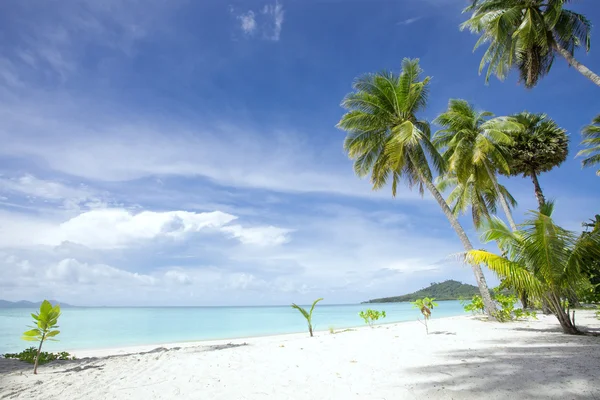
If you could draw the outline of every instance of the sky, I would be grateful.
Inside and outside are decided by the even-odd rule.
[[[183,0],[29,1],[7,0],[0,8],[0,298],[11,300],[51,298],[78,305],[254,305],[308,303],[321,296],[328,303],[355,303],[372,298],[403,294],[449,278],[475,284],[471,269],[457,261],[461,244],[434,200],[402,187],[394,199],[388,187],[373,193],[368,181],[357,178],[342,147],[344,133],[334,127],[345,111],[339,106],[356,76],[389,69],[398,72],[403,58],[419,58],[426,75],[432,76],[429,104],[422,117],[431,120],[444,110],[450,98],[462,98],[499,116],[526,110],[547,113],[570,134],[570,155],[561,167],[539,177],[547,198],[556,200],[556,222],[569,229],[581,230],[581,223],[600,211],[600,180],[593,169],[582,170],[577,154],[581,128],[599,112],[599,89],[558,58],[551,72],[534,90],[526,90],[512,75],[503,83],[492,77],[488,86],[478,72],[482,51],[472,53],[477,37],[459,29],[466,0],[373,0],[187,1]],[[502,180],[519,203],[514,216],[519,223],[536,204],[530,180],[518,177]],[[579,60],[598,73],[600,58],[593,36],[591,53],[577,53]],[[600,22],[600,10],[587,0],[569,6]],[[476,248],[482,246],[468,216],[460,218]],[[490,271],[485,271],[491,286],[499,283]]]

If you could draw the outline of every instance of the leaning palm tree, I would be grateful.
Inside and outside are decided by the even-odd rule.
[[[523,126],[523,130],[512,132],[512,144],[505,146],[510,158],[508,175],[515,176],[520,175],[531,178],[534,186],[534,191],[540,208],[545,202],[545,198],[538,179],[538,175],[543,172],[547,172],[556,167],[566,160],[568,153],[568,138],[565,130],[561,128],[545,114],[535,114],[523,112],[512,116],[519,124]],[[501,168],[500,174],[507,174]]]
[[[587,148],[581,151],[576,155],[587,157],[582,162],[583,167],[587,167],[600,164],[600,114],[593,119],[591,124],[584,127],[582,131],[584,138],[581,144],[586,146]],[[600,169],[595,173],[600,177]]]
[[[574,58],[574,53],[577,48],[583,47],[587,53],[590,49],[590,39],[591,23],[585,16],[566,9],[562,6],[570,0],[480,0],[464,10],[472,13],[471,18],[461,25],[461,30],[468,28],[472,32],[481,35],[475,46],[475,50],[483,44],[489,44],[480,64],[480,74],[487,63],[486,83],[493,72],[501,80],[507,76],[511,69],[515,68],[519,71],[520,79],[529,88],[535,86],[539,80],[549,72],[557,54],[565,58],[569,64],[600,87],[600,77]]]
[[[523,127],[510,118],[504,117],[490,118],[494,115],[488,111],[478,112],[465,100],[451,99],[445,112],[438,116],[434,122],[444,128],[435,134],[434,143],[438,149],[443,150],[443,157],[447,160],[449,171],[453,171],[459,182],[465,187],[471,187],[479,185],[483,188],[490,182],[495,194],[491,193],[500,203],[512,229],[517,230],[515,224],[505,190],[501,189],[496,176],[496,171],[499,170],[506,174],[510,173],[509,164],[505,155],[502,151],[502,146],[512,144],[511,132],[518,132]]]
[[[533,298],[545,301],[558,320],[564,332],[570,334],[580,333],[574,323],[574,317],[569,314],[568,300],[571,296],[574,288],[589,284],[582,270],[588,260],[600,258],[600,233],[581,236],[555,225],[552,219],[553,203],[549,202],[543,205],[540,210],[531,212],[532,219],[522,224],[519,231],[513,232],[499,219],[491,219],[481,238],[485,241],[500,241],[507,250],[506,256],[501,256],[482,250],[473,250],[466,253],[466,261],[477,265],[484,263],[508,284],[518,290],[525,291]]]
[[[369,174],[374,190],[381,189],[391,181],[392,196],[396,195],[398,185],[403,179],[410,189],[416,186],[421,194],[427,189],[438,203],[467,251],[474,249],[464,230],[441,194],[433,183],[433,175],[429,161],[438,172],[443,172],[444,162],[430,140],[431,135],[429,123],[417,117],[417,113],[426,107],[428,94],[429,77],[420,80],[422,73],[418,60],[404,59],[402,63],[402,70],[399,75],[389,72],[363,75],[353,82],[354,91],[344,98],[342,106],[349,111],[342,117],[337,126],[347,132],[344,148],[350,158],[354,160],[354,170],[358,176],[363,177]],[[480,267],[473,264],[473,270],[488,314],[493,314],[495,306],[490,296],[485,278]]]

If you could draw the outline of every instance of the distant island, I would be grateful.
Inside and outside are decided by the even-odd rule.
[[[41,305],[42,301],[34,302],[23,300],[15,302],[4,300],[0,300],[0,308],[37,308]],[[51,304],[58,304],[62,307],[75,307],[71,305],[54,300],[49,300]]]
[[[464,298],[471,298],[475,295],[479,294],[479,290],[477,286],[466,284],[453,280],[449,280],[439,283],[433,283],[428,287],[409,294],[398,296],[373,299],[363,302],[364,303],[380,303],[403,302],[414,301],[417,299],[425,297],[432,297],[438,300],[456,300]]]

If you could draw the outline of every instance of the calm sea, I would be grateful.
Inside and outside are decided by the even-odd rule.
[[[263,306],[259,307],[140,307],[131,308],[87,307],[64,308],[59,321],[60,329],[59,342],[49,342],[43,346],[49,351],[107,348],[203,340],[235,338],[301,332],[306,331],[306,322],[299,312],[288,306]],[[326,330],[330,327],[337,329],[361,326],[363,322],[358,315],[359,311],[368,308],[386,311],[387,317],[382,321],[387,323],[414,320],[421,314],[410,303],[364,304],[362,305],[317,305],[313,314],[313,323],[317,330]],[[19,338],[31,323],[30,313],[36,310],[24,308],[0,308],[0,354],[20,351],[32,344]],[[458,301],[441,301],[433,313],[433,318],[463,315],[464,311]]]

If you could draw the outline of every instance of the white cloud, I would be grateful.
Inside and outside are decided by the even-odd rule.
[[[255,16],[254,12],[250,10],[250,11],[247,12],[242,14],[237,17],[240,21],[242,31],[246,34],[251,35],[255,32],[257,24],[256,23]]]
[[[126,181],[148,177],[171,176],[202,176],[226,186],[266,189],[287,192],[317,192],[391,199],[390,191],[385,189],[373,194],[368,180],[360,180],[354,175],[350,162],[337,145],[313,146],[306,138],[293,131],[255,132],[246,128],[216,123],[212,127],[199,128],[192,121],[188,127],[172,122],[153,122],[151,116],[144,117],[146,122],[134,125],[120,121],[120,116],[95,117],[96,123],[90,126],[90,121],[74,119],[83,110],[74,104],[54,108],[39,107],[32,104],[25,107],[4,107],[0,112],[3,123],[0,129],[0,139],[4,139],[0,154],[27,160],[43,160],[52,170],[89,180]],[[407,189],[398,191],[398,198],[421,199],[417,193]]]
[[[240,27],[243,33],[250,36],[255,34],[256,32],[260,32],[264,40],[279,41],[284,20],[284,12],[283,5],[276,1],[272,4],[265,4],[260,11],[260,13],[255,13],[252,9],[237,15],[236,18],[240,23]],[[235,9],[230,6],[230,12],[235,13]]]
[[[274,41],[278,41],[280,37],[282,26],[284,19],[284,13],[283,6],[277,1],[273,4],[268,4],[263,7],[262,13],[269,17],[269,21],[268,24],[269,28],[265,33],[267,38]]]
[[[270,226],[246,228],[239,225],[230,225],[222,228],[221,230],[228,233],[233,237],[239,239],[242,243],[247,244],[263,246],[278,245],[289,242],[289,238],[288,234],[293,231],[287,229]]]
[[[122,270],[106,265],[91,265],[80,262],[74,259],[64,259],[59,262],[47,268],[45,274],[47,280],[64,284],[76,284],[111,285],[115,284],[129,286],[129,285],[142,286],[153,285],[157,283],[157,279],[147,275],[142,275]]]
[[[422,19],[422,17],[418,16],[420,17],[415,17],[406,19],[398,22],[397,25],[409,25],[414,23]]]
[[[26,174],[19,177],[8,178],[0,176],[0,193],[8,195],[21,195],[33,200],[38,200],[53,202],[62,202],[63,208],[70,209],[78,209],[84,206],[90,208],[97,207],[105,205],[101,195],[85,185],[72,186],[64,184],[60,182],[40,179],[30,174]]]
[[[244,227],[240,225],[227,225],[238,217],[218,211],[197,213],[184,211],[167,211],[163,212],[145,211],[137,213],[121,208],[100,208],[84,212],[63,222],[32,217],[14,213],[4,213],[3,223],[0,227],[0,247],[12,247],[23,248],[35,246],[58,246],[66,242],[74,243],[93,249],[120,249],[135,246],[142,246],[153,240],[182,240],[197,232],[204,231],[222,232],[228,237],[237,238],[242,244],[265,246],[275,246],[288,242],[290,230],[271,226]]]

